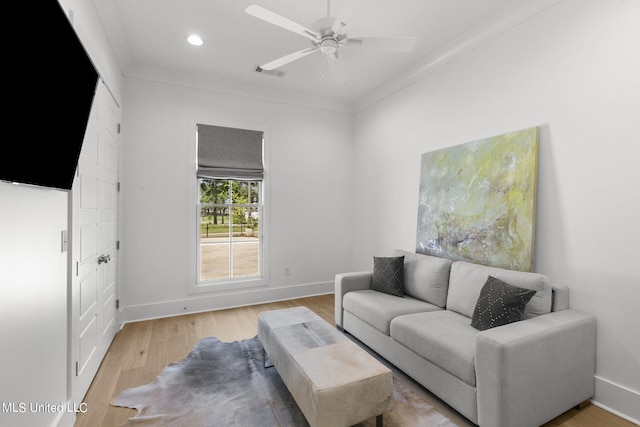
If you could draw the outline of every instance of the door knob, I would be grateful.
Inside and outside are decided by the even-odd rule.
[[[98,257],[98,264],[107,263],[109,262],[111,258],[110,255],[107,255],[103,254]]]

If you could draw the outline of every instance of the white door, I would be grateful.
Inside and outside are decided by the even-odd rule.
[[[117,297],[117,280],[118,160],[118,134],[119,108],[102,81],[98,85],[82,147],[71,197],[72,203],[72,263],[70,328],[71,332],[70,347],[72,401],[79,404],[84,397],[110,344],[118,330],[116,301]]]

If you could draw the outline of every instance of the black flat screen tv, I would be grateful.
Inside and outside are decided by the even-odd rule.
[[[6,112],[5,143],[0,152],[0,180],[66,190],[71,189],[88,120],[98,81],[99,75],[58,0],[44,0],[36,2],[14,2],[20,5],[10,7],[12,13],[6,16],[14,16],[20,25],[11,26],[5,19],[3,43],[7,50],[3,52],[4,90],[4,108]]]

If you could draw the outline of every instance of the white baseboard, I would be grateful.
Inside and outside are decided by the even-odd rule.
[[[617,384],[595,375],[595,394],[592,403],[608,411],[637,425],[640,425],[640,393],[618,384]]]
[[[169,317],[179,315],[239,307],[326,294],[334,293],[334,282],[330,281],[283,287],[262,287],[250,289],[242,289],[237,292],[220,294],[196,295],[186,299],[123,307],[120,319],[122,324],[131,322]]]

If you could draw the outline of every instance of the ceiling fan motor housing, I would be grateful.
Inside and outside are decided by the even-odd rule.
[[[333,36],[332,28],[335,18],[329,17],[325,17],[318,20],[313,23],[311,28],[318,34],[323,38],[327,36]]]
[[[339,40],[335,36],[332,30],[333,23],[335,22],[335,18],[330,17],[326,17],[320,19],[313,23],[312,28],[321,38],[320,42],[314,45],[319,48],[322,53],[329,55],[333,55],[338,50],[339,44]]]

